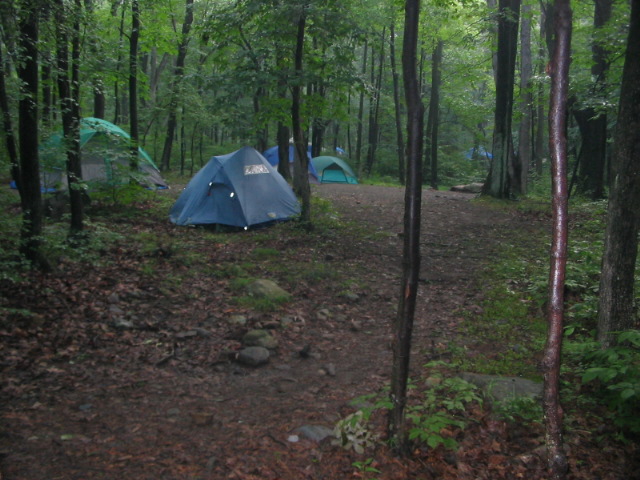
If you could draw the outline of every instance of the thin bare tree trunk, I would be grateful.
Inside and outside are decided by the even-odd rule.
[[[405,194],[403,268],[398,310],[393,327],[393,360],[391,382],[391,399],[393,406],[389,416],[389,423],[388,427],[390,438],[395,438],[398,452],[406,455],[409,449],[408,436],[405,419],[405,413],[412,333],[420,267],[420,228],[422,189],[422,143],[424,108],[421,100],[416,66],[420,0],[405,0],[405,26],[402,61],[406,103],[408,111],[408,123],[407,127],[408,139],[407,149],[408,165],[408,176]]]
[[[138,98],[137,85],[138,55],[138,42],[140,34],[140,13],[138,0],[132,0],[131,8],[132,18],[132,22],[130,39],[129,62],[129,110],[131,149],[130,163],[132,170],[137,169],[139,140],[138,115],[137,98]]]
[[[552,207],[553,223],[549,285],[549,297],[547,317],[548,325],[547,339],[542,364],[544,379],[543,405],[545,417],[547,457],[549,477],[554,480],[560,480],[566,478],[568,466],[562,438],[562,420],[563,414],[559,396],[560,369],[564,316],[564,293],[566,270],[568,227],[567,149],[567,109],[571,38],[571,28],[572,14],[569,0],[555,0],[554,8],[555,44],[552,60],[550,65],[551,87],[549,118],[549,144],[551,160],[553,189]]]
[[[393,88],[395,113],[396,136],[398,163],[398,178],[401,185],[405,185],[405,167],[406,159],[404,149],[405,149],[402,128],[402,120],[400,98],[399,75],[396,66],[395,43],[395,27],[392,21],[390,28],[390,59],[393,82]]]
[[[180,42],[178,46],[178,54],[174,71],[174,76],[171,87],[171,98],[169,108],[169,118],[167,124],[167,129],[161,161],[162,170],[169,170],[173,143],[177,126],[177,109],[180,84],[184,74],[184,68],[189,40],[189,34],[193,20],[193,0],[185,0],[185,16],[182,28],[182,34]]]
[[[357,170],[360,171],[362,167],[361,157],[363,132],[364,114],[364,89],[362,89],[360,93],[356,138],[356,148],[355,157]],[[367,68],[368,46],[367,39],[365,39],[363,58],[363,64],[361,72],[363,79]]]
[[[441,68],[444,41],[439,40],[433,52],[432,59],[432,69],[431,88],[429,110],[426,131],[427,146],[425,150],[425,162],[429,169],[430,175],[429,181],[432,188],[438,189],[438,135],[440,98]]]
[[[521,193],[526,194],[528,186],[528,175],[532,157],[532,122],[533,114],[532,107],[533,95],[531,89],[532,68],[531,49],[531,20],[530,18],[531,6],[525,3],[522,7],[521,37],[521,50],[520,89],[521,94],[520,101],[520,108],[522,116],[519,127],[518,156],[521,168],[520,175],[520,185]]]

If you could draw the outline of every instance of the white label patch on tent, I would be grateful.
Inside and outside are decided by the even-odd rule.
[[[246,165],[244,168],[244,175],[264,174],[268,174],[269,172],[266,166],[261,164],[257,165]]]

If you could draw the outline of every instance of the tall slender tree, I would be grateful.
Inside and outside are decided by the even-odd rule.
[[[432,54],[432,68],[431,89],[428,116],[426,130],[426,137],[425,162],[429,169],[429,181],[432,188],[438,189],[438,135],[440,104],[441,68],[444,44],[443,40],[438,40]]]
[[[162,156],[161,165],[164,170],[168,170],[170,166],[171,152],[177,126],[177,112],[180,86],[183,79],[185,63],[190,39],[189,35],[193,21],[193,0],[185,0],[185,15],[178,47],[178,54],[175,65],[171,91],[171,96],[169,106],[169,117],[167,123],[167,128]]]
[[[518,134],[518,157],[521,168],[519,181],[522,194],[527,193],[528,174],[532,159],[532,142],[531,138],[532,130],[533,112],[532,107],[533,97],[531,80],[533,75],[532,68],[531,41],[531,16],[532,10],[530,4],[526,3],[522,5],[522,12],[521,31],[520,36],[521,40],[520,69],[520,110],[521,116]]]
[[[403,265],[398,311],[393,326],[393,357],[391,383],[391,393],[392,409],[390,413],[388,426],[390,437],[395,439],[398,450],[402,455],[409,451],[408,434],[405,423],[405,412],[413,326],[420,268],[420,229],[422,190],[422,145],[424,109],[420,95],[417,67],[417,43],[419,27],[420,0],[405,0],[405,24],[402,61],[403,69],[403,78],[408,115],[407,122],[407,142],[408,175],[405,190]]]
[[[549,67],[552,82],[549,113],[549,143],[552,171],[552,229],[551,261],[549,279],[549,296],[547,316],[548,330],[542,365],[544,380],[543,403],[546,431],[546,441],[549,477],[554,480],[566,479],[568,465],[562,439],[562,410],[559,396],[561,351],[562,347],[564,312],[564,294],[566,271],[568,228],[567,148],[567,113],[572,20],[572,13],[569,0],[554,0],[554,23],[555,41],[553,57]]]
[[[393,83],[393,89],[395,113],[396,137],[396,151],[398,158],[398,179],[401,185],[405,185],[405,164],[406,162],[404,141],[402,129],[402,121],[400,97],[399,75],[397,71],[395,49],[395,23],[393,20],[390,26],[390,60]]]
[[[139,136],[138,107],[138,46],[140,35],[140,10],[138,0],[132,0],[131,7],[131,14],[132,18],[131,31],[129,38],[129,115],[131,143],[130,150],[130,162],[132,170],[137,169],[138,158]]]
[[[598,339],[605,347],[613,342],[613,333],[633,328],[635,319],[634,300],[634,276],[638,247],[638,233],[640,229],[640,81],[640,0],[632,0],[630,21],[623,73],[612,163],[612,178],[610,190],[606,233],[599,292]]]
[[[38,45],[39,31],[38,12],[41,5],[39,0],[22,0],[20,6],[20,16],[18,20],[18,46],[21,59],[16,70],[21,83],[21,92],[18,109],[19,121],[20,179],[19,179],[21,202],[23,209],[23,219],[21,233],[20,251],[31,264],[44,271],[49,271],[52,267],[41,251],[41,237],[43,229],[44,216],[41,193],[38,144],[39,131],[38,122],[38,57]]]
[[[78,240],[84,228],[84,215],[81,162],[80,141],[80,121],[79,94],[80,80],[79,76],[80,50],[80,31],[81,5],[75,0],[72,9],[68,9],[63,0],[55,0],[55,8],[57,56],[57,70],[56,75],[61,108],[64,142],[67,159],[66,166],[71,211],[70,238],[74,242]],[[69,60],[69,30],[71,31],[71,66]],[[69,28],[67,19],[72,19],[73,26]]]

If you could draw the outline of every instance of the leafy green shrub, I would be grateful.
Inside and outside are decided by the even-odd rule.
[[[470,403],[482,404],[482,399],[476,386],[458,377],[443,378],[440,383],[433,384],[424,391],[424,397],[421,403],[407,407],[407,418],[414,424],[409,430],[409,439],[424,442],[431,448],[435,448],[441,445],[449,450],[457,448],[457,441],[444,433],[451,428],[464,429],[467,423],[462,414]]]
[[[615,425],[636,434],[640,434],[640,330],[632,330],[623,332],[618,335],[616,345],[605,349],[596,349],[584,354],[583,361],[585,368],[582,378],[583,384],[593,384],[597,389],[596,394],[603,399],[615,414],[613,418]]]
[[[521,423],[532,424],[541,423],[543,419],[542,405],[538,400],[530,397],[522,396],[518,396],[500,402],[496,402],[493,409],[497,416],[513,423]]]

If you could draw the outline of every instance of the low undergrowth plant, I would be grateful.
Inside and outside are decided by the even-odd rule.
[[[483,401],[482,397],[476,386],[456,376],[447,376],[438,368],[444,365],[447,371],[451,365],[436,362],[424,366],[431,372],[430,376],[418,383],[410,382],[408,386],[410,393],[410,401],[405,410],[405,416],[408,422],[408,438],[418,446],[436,448],[441,445],[446,449],[457,449],[457,442],[454,437],[456,431],[464,430],[469,422],[469,416],[466,412],[474,405],[481,406]],[[334,431],[336,438],[333,443],[362,454],[366,448],[374,446],[378,438],[372,431],[370,420],[375,412],[392,410],[393,405],[389,395],[389,388],[385,387],[381,392],[358,397],[351,402],[358,410],[337,423]]]
[[[581,354],[581,364],[584,369],[582,376],[582,383],[593,387],[595,396],[603,400],[607,405],[612,413],[612,419],[615,425],[626,431],[636,435],[640,434],[640,330],[629,330],[618,334],[616,344],[605,349],[599,348],[587,350]]]
[[[457,448],[457,442],[452,436],[452,431],[456,429],[462,430],[466,428],[468,421],[465,411],[473,403],[482,405],[482,398],[476,386],[458,377],[444,377],[442,373],[435,371],[429,378],[425,389],[421,392],[420,399],[417,403],[408,406],[406,416],[412,423],[409,429],[409,439],[418,441],[432,448],[436,448],[440,445],[448,449],[453,449]],[[430,368],[433,364],[427,364],[426,368]]]

